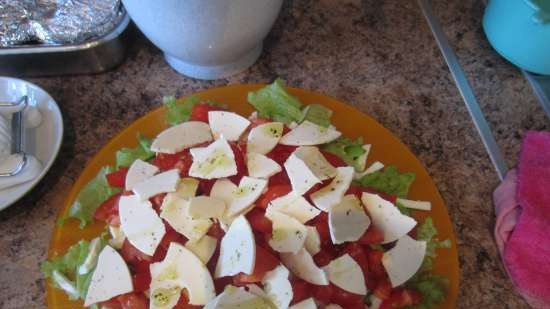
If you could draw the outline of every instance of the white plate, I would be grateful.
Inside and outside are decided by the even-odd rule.
[[[17,185],[6,189],[0,190],[0,210],[4,209],[18,200],[33,188],[44,176],[50,168],[58,154],[63,136],[63,122],[61,113],[59,107],[49,94],[39,87],[33,84],[19,79],[7,77],[0,77],[0,101],[16,101],[24,95],[27,95],[29,99],[29,105],[37,107],[42,114],[42,124],[37,128],[25,131],[25,152],[34,156],[42,163],[43,168],[38,177],[28,182]]]

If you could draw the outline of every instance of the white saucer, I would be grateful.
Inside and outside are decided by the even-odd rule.
[[[6,189],[0,190],[0,211],[14,203],[32,189],[45,175],[50,168],[58,154],[63,136],[63,122],[61,113],[59,107],[49,94],[39,87],[33,84],[19,79],[7,77],[0,77],[0,101],[16,101],[26,94],[29,98],[28,105],[37,107],[42,115],[42,124],[37,128],[25,131],[25,152],[37,158],[42,164],[43,168],[38,177],[28,182],[17,185]]]

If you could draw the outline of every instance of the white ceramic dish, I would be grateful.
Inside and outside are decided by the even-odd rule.
[[[6,189],[0,190],[0,211],[14,203],[32,189],[45,175],[50,168],[58,154],[63,136],[63,122],[61,113],[59,107],[50,95],[38,86],[23,80],[7,77],[0,77],[0,101],[17,101],[22,95],[27,95],[29,99],[29,105],[38,108],[42,115],[42,123],[38,128],[26,131],[24,148],[25,152],[36,157],[41,162],[43,167],[38,177],[28,182],[17,185]]]

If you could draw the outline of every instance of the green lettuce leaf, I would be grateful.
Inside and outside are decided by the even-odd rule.
[[[277,79],[271,84],[256,91],[250,92],[248,94],[248,101],[258,112],[259,116],[288,124],[292,122],[298,123],[302,118],[301,108],[302,104],[297,98],[289,94],[285,89],[284,83],[281,79]]]
[[[163,103],[166,107],[167,111],[166,116],[166,121],[171,125],[175,125],[183,122],[188,121],[191,114],[192,106],[200,102],[200,98],[194,96],[190,96],[183,100],[178,100],[173,96],[167,96],[163,98]]]
[[[412,306],[407,306],[406,309],[431,309],[435,307],[442,302],[445,298],[447,294],[448,286],[448,279],[443,276],[429,273],[425,273],[422,275],[417,277],[412,281],[407,284],[407,287],[415,289],[419,291],[422,295],[422,300],[420,304]]]
[[[337,139],[323,146],[323,150],[331,153],[337,156],[343,160],[347,164],[355,168],[355,170],[359,172],[365,170],[365,161],[361,157],[366,151],[363,147],[363,140],[360,136],[356,141],[346,137],[342,136]]]
[[[371,188],[383,193],[397,196],[403,198],[407,197],[409,189],[415,178],[415,173],[400,173],[395,166],[389,166],[382,170],[364,176],[355,183],[358,185]]]
[[[156,154],[149,149],[153,141],[144,137],[140,134],[138,134],[137,137],[139,145],[134,148],[122,148],[116,152],[116,165],[117,169],[122,166],[129,167],[135,160],[140,159],[145,161],[150,159]]]
[[[302,116],[300,122],[307,120],[318,125],[326,128],[331,125],[331,118],[333,111],[321,105],[317,104],[311,104],[304,107],[302,111]]]
[[[78,219],[80,220],[80,228],[84,228],[87,224],[91,222],[96,209],[105,201],[110,197],[120,191],[120,189],[111,187],[107,182],[106,175],[113,172],[113,168],[109,166],[104,166],[99,172],[94,179],[93,179],[84,186],[78,194],[69,211],[68,217]],[[64,220],[60,223],[62,224]]]
[[[431,217],[425,219],[423,224],[418,227],[417,232],[417,240],[423,240],[427,242],[427,246],[426,253],[423,263],[419,271],[420,272],[430,271],[432,269],[432,265],[433,259],[437,257],[437,249],[442,248],[451,248],[451,241],[448,239],[441,241],[437,238],[438,233],[436,228]]]

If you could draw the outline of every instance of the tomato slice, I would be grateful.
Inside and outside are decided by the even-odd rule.
[[[368,258],[366,253],[363,247],[359,244],[355,242],[354,242],[347,244],[343,251],[343,252],[348,254],[358,263],[362,270],[365,277],[368,272]]]
[[[120,167],[117,171],[110,173],[106,175],[107,182],[108,182],[110,186],[120,188],[124,188],[125,186],[125,181],[128,170],[128,168],[126,167]]]
[[[132,275],[132,283],[133,281],[134,292],[143,292],[149,289],[150,287],[151,280],[151,276],[149,271],[145,272],[142,272],[136,273]]]
[[[106,301],[100,302],[100,308],[104,308],[103,307],[111,309],[122,309],[122,307],[120,303],[117,298],[118,297],[114,297]]]
[[[152,257],[147,255],[143,253],[132,245],[128,240],[129,239],[125,239],[122,247],[120,251],[121,254],[124,260],[129,263],[133,265],[140,262],[144,261],[148,261],[148,262],[152,261]]]
[[[375,190],[370,188],[362,187],[351,185],[346,192],[346,195],[350,194],[354,194],[355,195],[360,199],[363,192],[371,193],[379,195],[382,198],[390,202],[395,204],[397,199],[397,196],[395,196],[379,192]]]
[[[120,226],[119,210],[118,208],[120,196],[123,194],[119,193],[110,197],[97,208],[94,214],[94,218],[96,219],[114,226]]]
[[[337,167],[344,167],[348,165],[339,157],[334,154],[325,151],[321,151],[322,154],[325,158],[332,166]]]
[[[332,284],[331,283],[332,293],[331,302],[338,304],[346,308],[352,308],[355,306],[362,305],[364,309],[364,301],[363,303],[364,296],[348,292]]]
[[[180,152],[173,154],[158,153],[155,158],[150,163],[158,167],[160,171],[165,171],[170,170],[175,168],[179,170],[181,177],[187,177],[189,174],[189,170],[192,164],[192,157],[189,148]],[[203,145],[203,144],[197,145],[195,146],[199,147]]]
[[[284,163],[288,158],[297,148],[297,146],[293,146],[278,144],[268,153],[265,155],[275,161],[282,166]]]
[[[390,295],[391,295],[392,287],[390,282],[387,278],[378,282],[373,292],[377,297],[383,300],[389,299]]]
[[[292,191],[292,187],[287,183],[288,184],[284,184],[272,185],[268,186],[267,191],[263,194],[259,198],[256,203],[256,207],[262,208],[263,209],[267,209],[268,206],[271,201],[277,198],[285,195]]]
[[[261,233],[268,234],[272,233],[272,223],[265,215],[265,211],[258,207],[256,207],[246,214],[246,217],[250,224],[253,230]]]
[[[384,239],[384,235],[382,231],[374,226],[372,223],[367,230],[361,237],[358,241],[361,245],[377,244],[381,243]]]
[[[208,123],[208,112],[213,111],[217,111],[224,110],[222,107],[216,106],[211,105],[205,102],[203,102],[193,105],[190,116],[190,121],[200,121]]]
[[[148,299],[141,293],[127,293],[129,294],[124,294],[117,297],[117,299],[121,305],[122,309],[148,309],[149,305]]]
[[[231,142],[230,145],[232,150],[234,154],[234,157],[237,168],[237,174],[233,176],[229,177],[230,180],[237,185],[238,185],[242,177],[248,174],[247,167],[245,161],[245,154],[242,149],[238,146],[238,144]]]
[[[254,268],[253,273],[249,275],[242,273],[240,273],[234,277],[233,282],[236,285],[241,286],[247,283],[261,282],[264,276],[267,272],[272,270],[280,264],[278,258],[265,249],[260,246],[256,246],[256,262]]]
[[[183,290],[177,303],[173,308],[174,309],[199,309],[203,307],[189,304],[189,299],[187,295],[185,290]]]
[[[292,280],[291,278],[291,284],[293,293],[293,297],[291,303],[291,304],[295,304],[300,302],[310,297],[311,297],[311,291],[310,284],[303,280],[297,278],[293,278]]]
[[[316,300],[326,305],[330,304],[332,299],[332,296],[334,292],[333,285],[329,284],[330,285],[322,285],[324,286],[316,285],[310,285],[312,286],[313,296]]]

